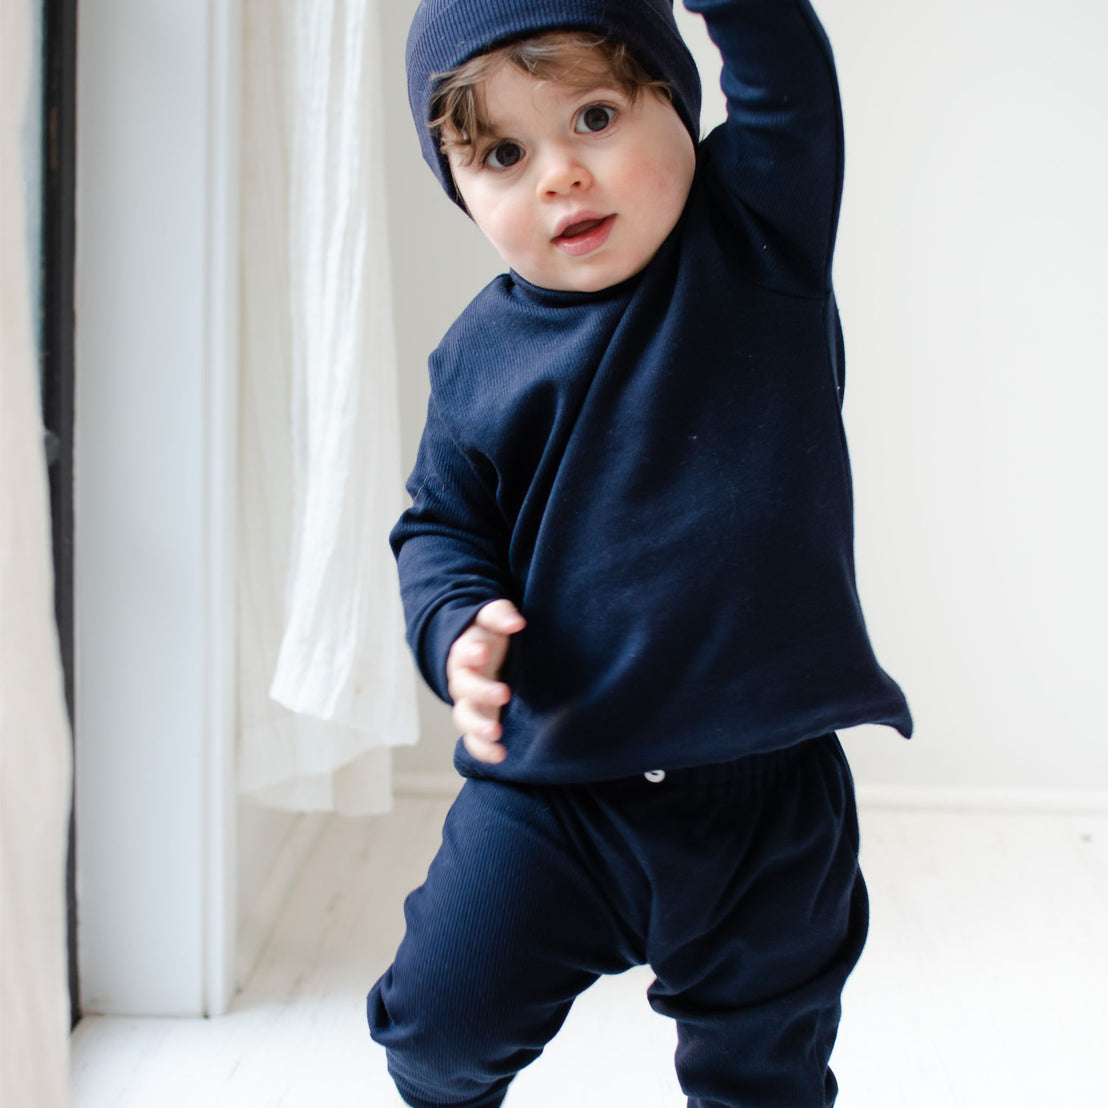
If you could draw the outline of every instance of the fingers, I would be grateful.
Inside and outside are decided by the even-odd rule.
[[[461,668],[456,672],[451,684],[451,692],[454,699],[453,716],[455,724],[463,734],[463,742],[474,757],[483,762],[498,762],[504,759],[504,749],[498,744],[503,734],[499,720],[500,708],[510,700],[511,692],[506,684],[488,679],[472,670]]]
[[[523,629],[526,621],[512,602],[506,599],[499,599],[489,603],[478,611],[475,621],[475,625],[489,631],[504,635],[511,635]]]
[[[499,645],[494,636],[472,625],[459,638],[452,647],[448,657],[448,679],[452,680],[453,674],[464,669],[488,674],[494,676],[491,666],[499,650],[494,651],[494,647]]]
[[[511,689],[496,677],[506,657],[510,636],[523,629],[527,623],[512,602],[502,599],[491,602],[480,609],[473,623],[463,632],[452,646],[447,659],[448,690],[454,703],[453,716],[455,723],[463,733],[463,744],[474,758],[485,763],[497,763],[504,760],[506,753],[500,742],[502,730],[499,720],[501,708],[511,700]]]
[[[500,742],[502,729],[498,719],[500,707],[482,707],[477,701],[462,699],[455,702],[453,713],[454,722],[462,732],[463,743],[472,756],[482,762],[497,763],[504,760],[506,753]]]
[[[478,670],[463,666],[458,668],[450,684],[450,692],[455,701],[471,701],[483,709],[498,709],[508,703],[511,698],[511,692],[507,684],[486,677]]]
[[[462,737],[464,746],[475,760],[488,764],[497,764],[504,761],[506,757],[505,748],[498,742],[482,740],[465,733]]]
[[[452,646],[447,659],[447,676],[448,690],[452,699],[456,701],[464,696],[482,696],[490,685],[499,683],[494,680],[506,656],[508,636],[497,635],[475,626],[470,626]]]
[[[458,680],[465,672],[491,680],[495,678],[506,656],[510,636],[523,629],[525,621],[510,600],[497,600],[486,605],[478,611],[473,624],[465,629],[451,647],[447,660],[447,677],[450,694],[453,700],[473,693],[472,685],[465,687],[455,687]]]
[[[456,725],[464,732],[482,740],[497,741],[501,736],[501,727],[499,721],[499,708],[487,708],[474,701],[463,699],[455,703],[452,713]]]

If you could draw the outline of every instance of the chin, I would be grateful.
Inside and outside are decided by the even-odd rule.
[[[599,272],[587,279],[587,288],[583,286],[581,291],[599,291],[619,284],[635,276],[645,268],[647,262],[645,261],[640,264],[622,266],[615,269],[607,269]]]
[[[575,266],[527,267],[522,264],[513,264],[509,258],[504,259],[525,279],[536,286],[556,291],[583,292],[597,292],[621,283],[639,273],[651,258],[629,260],[625,258],[618,262],[610,258],[583,259]]]
[[[561,287],[572,291],[587,292],[597,292],[619,284],[634,276],[644,268],[646,263],[636,265],[582,267],[580,271],[565,276]]]
[[[611,278],[598,275],[593,276],[583,276],[569,287],[574,291],[591,293],[600,291],[619,283],[622,278]]]

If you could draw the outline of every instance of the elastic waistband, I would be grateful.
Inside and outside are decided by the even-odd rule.
[[[646,773],[595,784],[590,788],[606,791],[649,791],[653,789],[675,789],[744,783],[756,786],[791,771],[795,766],[829,747],[837,753],[841,751],[837,735],[832,732],[779,749],[745,756],[728,762],[676,769],[662,767]]]

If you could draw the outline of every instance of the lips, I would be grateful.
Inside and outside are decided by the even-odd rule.
[[[574,214],[563,221],[552,241],[555,246],[572,256],[577,256],[588,253],[602,245],[608,238],[616,217],[612,214],[605,216],[584,212]]]
[[[568,239],[578,237],[597,227],[603,220],[598,218],[596,219],[589,219],[574,223],[565,229],[559,237],[567,238]]]

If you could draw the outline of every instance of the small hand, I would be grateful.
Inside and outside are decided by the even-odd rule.
[[[525,620],[510,600],[500,599],[489,603],[479,610],[474,621],[452,644],[446,664],[448,690],[454,703],[453,720],[462,731],[465,748],[478,761],[495,764],[504,760],[506,753],[500,742],[502,730],[499,720],[501,709],[512,698],[509,686],[497,679],[507,654],[510,636],[525,628]]]

